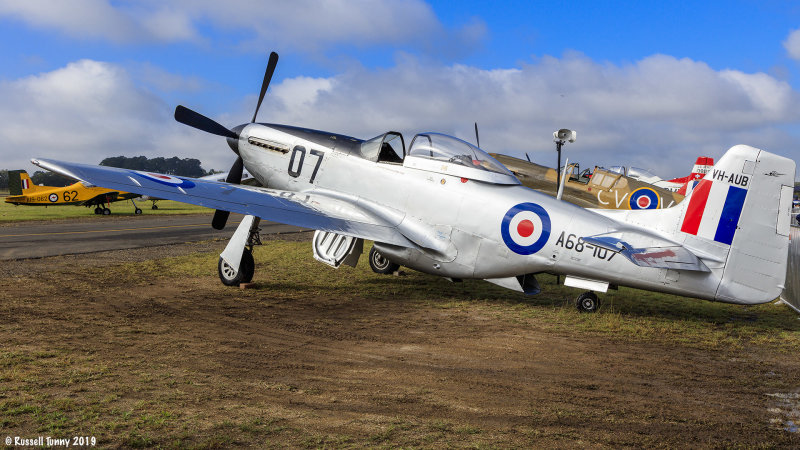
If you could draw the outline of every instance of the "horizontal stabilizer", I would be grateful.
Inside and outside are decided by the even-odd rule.
[[[646,267],[709,272],[709,268],[694,254],[680,245],[675,245],[665,241],[663,246],[636,247],[621,238],[609,236],[583,237],[585,242],[620,254],[636,265]],[[626,235],[632,234],[629,231]],[[647,238],[652,241],[651,237]]]

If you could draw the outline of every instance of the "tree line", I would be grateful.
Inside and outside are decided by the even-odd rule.
[[[191,177],[200,177],[216,173],[214,170],[206,171],[201,167],[201,162],[194,158],[180,158],[176,157],[166,158],[162,157],[148,158],[144,156],[130,157],[119,156],[106,158],[99,163],[104,166],[160,173],[171,175]],[[34,184],[38,185],[62,187],[72,185],[75,181],[52,172],[39,170],[30,175]],[[8,170],[3,168],[0,172],[0,189],[8,190]]]

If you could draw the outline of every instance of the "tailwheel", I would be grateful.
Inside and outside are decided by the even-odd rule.
[[[600,301],[595,293],[591,291],[587,291],[577,297],[576,302],[577,309],[582,312],[593,313],[597,311],[600,305]]]
[[[218,272],[220,279],[225,286],[236,286],[242,283],[248,283],[252,280],[254,273],[255,265],[251,250],[246,248],[243,251],[243,252],[238,272],[232,267],[221,257],[219,258],[218,267]]]
[[[369,263],[371,268],[375,273],[382,274],[389,274],[393,273],[401,267],[397,264],[392,262],[381,254],[373,247],[369,254]]]
[[[109,215],[111,214],[111,210],[110,209],[106,207],[107,208],[102,208],[102,215]]]

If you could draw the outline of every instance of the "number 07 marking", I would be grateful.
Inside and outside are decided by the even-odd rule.
[[[293,148],[290,158],[289,165],[287,170],[289,175],[295,178],[300,176],[305,158],[306,150],[303,146],[298,145]],[[310,154],[318,158],[311,175],[309,182],[313,184],[324,156],[324,152],[316,150],[311,150]],[[295,159],[298,159],[296,171],[295,168]]]

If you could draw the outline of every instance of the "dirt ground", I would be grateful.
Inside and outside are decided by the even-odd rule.
[[[13,262],[0,267],[0,419],[2,436],[96,436],[101,447],[162,446],[170,447],[287,446],[297,447],[406,446],[437,447],[800,447],[800,434],[787,429],[786,411],[796,408],[800,381],[799,356],[762,348],[709,349],[556,330],[516,314],[516,308],[482,302],[451,307],[388,296],[383,298],[331,295],[308,296],[274,280],[254,291],[222,288],[212,271],[208,277],[134,277],[125,273],[126,263],[221,248],[220,242]]]

